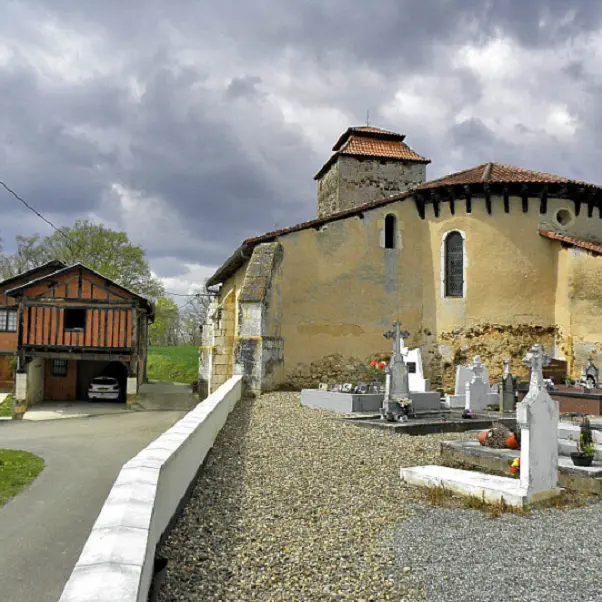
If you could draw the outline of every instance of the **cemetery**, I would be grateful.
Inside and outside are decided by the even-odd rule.
[[[531,369],[530,383],[518,383],[511,371],[511,360],[505,360],[500,382],[493,385],[489,382],[488,368],[477,354],[468,366],[456,366],[455,392],[447,397],[430,390],[430,382],[424,378],[420,349],[408,349],[403,343],[408,334],[397,321],[384,336],[394,342],[390,361],[373,366],[384,370],[384,382],[332,384],[322,383],[318,389],[303,389],[302,405],[312,408],[329,410],[342,415],[342,419],[360,426],[411,435],[475,431],[474,440],[442,441],[440,464],[401,469],[401,478],[407,483],[431,487],[444,487],[462,495],[477,496],[492,503],[503,501],[508,505],[521,507],[559,495],[563,488],[595,494],[602,494],[602,420],[596,420],[602,397],[602,390],[597,390],[599,372],[591,357],[577,382],[555,383],[553,378],[544,378],[544,370],[552,361],[537,343],[522,360]]]

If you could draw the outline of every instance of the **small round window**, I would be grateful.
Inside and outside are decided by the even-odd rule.
[[[566,228],[572,225],[575,219],[573,213],[569,209],[563,208],[557,211],[555,215],[555,220],[558,226],[562,228]]]

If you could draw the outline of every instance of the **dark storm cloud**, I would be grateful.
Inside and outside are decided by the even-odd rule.
[[[389,123],[377,111],[412,74],[452,76],[462,83],[458,90],[443,99],[451,114],[482,97],[481,84],[472,72],[448,64],[445,46],[483,42],[497,35],[511,36],[527,47],[549,47],[580,33],[600,28],[601,3],[548,0],[498,2],[470,0],[420,2],[392,0],[368,3],[312,0],[248,2],[244,0],[162,2],[158,0],[104,1],[80,0],[24,1],[12,3],[0,26],[0,48],[4,38],[16,52],[5,68],[0,61],[0,175],[43,211],[71,215],[104,209],[114,182],[166,202],[188,230],[179,241],[170,241],[169,256],[210,265],[219,264],[243,238],[315,216],[315,184],[311,177],[327,158],[338,131],[318,153],[299,124],[278,112],[269,96],[269,78],[286,68],[286,91],[294,101],[311,109],[332,106],[356,124],[361,123],[368,108],[376,126],[412,129],[411,146],[436,161],[453,149],[463,158],[463,168],[486,159],[519,163],[531,150],[499,140],[479,118],[469,118],[434,137],[427,124]],[[91,47],[81,50],[97,57],[101,66],[91,66],[86,78],[73,80],[41,76],[27,53],[32,48],[52,53],[80,52],[79,48],[57,50],[35,27],[48,20],[89,40]],[[165,245],[159,222],[148,246],[150,257],[160,258]],[[547,157],[561,169],[562,151],[547,150]],[[580,63],[569,67],[576,82],[582,79]],[[142,92],[137,99],[130,86],[135,79]],[[162,276],[175,268],[168,262],[161,266]],[[597,108],[587,106],[584,121]]]
[[[245,76],[241,77],[236,77],[231,80],[226,90],[225,97],[229,100],[236,100],[240,98],[251,98],[260,93],[258,86],[261,82],[261,78],[254,76]]]

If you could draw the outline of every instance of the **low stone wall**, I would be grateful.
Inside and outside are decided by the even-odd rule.
[[[178,509],[213,443],[242,394],[242,376],[233,376],[193,410],[123,466],[106,500],[61,597],[59,602],[147,602],[153,576],[155,549]]]
[[[355,384],[360,381],[368,382],[372,380],[369,374],[369,366],[372,361],[388,361],[390,357],[390,354],[375,354],[364,359],[349,357],[345,357],[341,354],[334,354],[322,357],[308,364],[300,364],[296,366],[286,374],[284,386],[292,390],[315,388],[321,383],[327,383],[332,384],[337,383],[342,384],[348,382]]]

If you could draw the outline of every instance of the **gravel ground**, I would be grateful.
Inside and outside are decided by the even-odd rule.
[[[254,400],[242,400],[220,434],[191,497],[159,554],[169,560],[166,578],[158,597],[161,602],[189,601],[360,601],[489,600],[553,601],[559,592],[575,591],[575,579],[584,579],[600,587],[598,551],[594,537],[597,531],[586,526],[599,524],[600,505],[565,512],[547,511],[532,518],[509,516],[494,521],[477,511],[426,506],[422,490],[405,486],[399,477],[399,467],[439,462],[439,441],[475,437],[466,433],[413,437],[364,428],[340,421],[333,413],[301,407],[299,393],[271,393]],[[540,575],[546,575],[540,591],[520,597]],[[597,599],[571,592],[569,600]],[[590,585],[579,584],[579,591],[590,592]],[[516,542],[526,542],[519,552]]]
[[[602,558],[599,553],[602,504],[597,503],[576,509],[534,511],[524,516],[506,514],[496,520],[474,510],[422,506],[415,517],[398,525],[394,536],[399,568],[405,582],[426,587],[429,602],[476,600],[480,602],[558,602],[562,601],[595,602],[602,599]]]
[[[333,413],[301,407],[299,393],[272,393],[253,401],[243,400],[218,437],[191,498],[159,554],[169,559],[166,579],[159,595],[159,601],[248,601],[423,600],[422,593],[399,592],[395,558],[390,543],[390,530],[393,523],[410,515],[411,494],[399,477],[400,466],[434,461],[439,455],[439,442],[451,435],[411,437],[362,428],[340,421]]]

